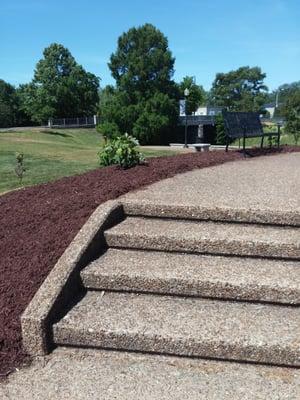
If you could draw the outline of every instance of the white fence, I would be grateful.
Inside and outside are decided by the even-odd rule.
[[[64,128],[89,127],[93,127],[97,125],[98,121],[98,118],[95,114],[94,116],[86,117],[63,118],[57,118],[59,119],[51,118],[48,121],[48,127],[51,128]]]

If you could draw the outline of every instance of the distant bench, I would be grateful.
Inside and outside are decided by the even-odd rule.
[[[193,144],[188,144],[188,148],[193,148],[197,151],[209,151],[209,147],[212,145],[205,143],[195,143]],[[185,147],[184,144],[180,143],[170,143],[170,147],[174,147],[183,148]]]
[[[196,151],[200,151],[205,152],[209,151],[210,144],[204,143],[197,143],[189,145],[189,147],[194,147]]]
[[[280,124],[277,125],[278,128],[276,132],[272,132],[264,133],[262,125],[258,113],[252,112],[231,112],[223,111],[223,116],[226,134],[226,151],[228,151],[229,142],[233,139],[243,139],[243,149],[244,155],[246,154],[245,143],[247,138],[257,137],[261,137],[261,148],[263,147],[264,137],[276,137],[277,145],[279,149],[280,141]]]

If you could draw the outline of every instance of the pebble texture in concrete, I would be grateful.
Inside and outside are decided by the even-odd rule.
[[[121,220],[123,215],[121,206],[117,201],[111,200],[99,206],[93,213],[81,229],[60,258],[35,295],[26,309],[21,318],[22,325],[23,345],[27,352],[32,355],[39,355],[46,354],[51,344],[49,337],[50,324],[62,307],[73,297],[75,292],[79,290],[79,274],[80,268],[87,265],[91,259],[91,255],[99,254],[104,243],[103,233],[106,228]]]
[[[180,400],[184,399],[197,400],[298,400],[300,396],[300,370],[284,368],[189,359],[169,357],[89,350],[73,350],[61,349],[44,358],[38,358],[31,367],[11,376],[6,384],[0,385],[0,400],[90,400],[94,399],[109,400]]]
[[[204,221],[188,221],[172,220],[157,218],[151,218],[129,217],[125,221],[105,232],[105,235],[108,245],[112,247],[117,247],[173,251],[187,251],[204,253],[269,257],[282,257],[300,259],[300,229],[293,227],[288,227],[261,225],[234,223],[227,223]]]
[[[278,155],[273,157],[262,157],[235,162],[209,168],[188,172],[156,183],[142,190],[128,194],[122,198],[127,213],[135,213],[143,215],[150,215],[176,217],[204,218],[259,222],[300,225],[300,153]]]
[[[300,314],[298,308],[292,307],[187,298],[138,294],[115,293],[109,292],[99,297],[99,292],[89,291],[81,302],[74,307],[63,319],[53,326],[54,342],[61,345],[67,345],[99,347],[154,352],[180,355],[209,357],[232,360],[251,361],[281,365],[300,366]]]
[[[84,285],[89,289],[131,291],[185,295],[192,296],[250,300],[295,304],[300,303],[300,267],[299,262],[291,261],[233,257],[228,257],[148,251],[109,249],[106,253],[83,270],[81,274]]]

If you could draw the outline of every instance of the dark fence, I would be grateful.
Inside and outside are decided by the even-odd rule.
[[[57,118],[49,119],[48,122],[48,127],[52,128],[61,128],[82,127],[93,127],[98,123],[98,119],[97,116],[91,116],[87,117],[83,117],[65,118],[61,118],[55,119]]]

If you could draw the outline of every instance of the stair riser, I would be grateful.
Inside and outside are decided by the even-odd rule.
[[[244,343],[240,342],[235,344],[222,342],[198,342],[194,340],[185,341],[180,338],[174,338],[155,336],[147,336],[147,334],[137,334],[131,335],[127,333],[107,332],[93,332],[89,331],[83,332],[79,335],[71,329],[54,327],[54,340],[57,345],[68,345],[98,348],[104,348],[164,354],[168,354],[180,356],[212,358],[236,361],[240,361],[255,362],[278,365],[295,366],[300,366],[300,352],[298,348],[271,347],[263,343],[261,347],[252,346],[248,343]]]
[[[82,274],[83,283],[86,288],[91,290],[120,291],[133,292],[152,293],[157,294],[202,297],[221,299],[276,303],[296,305],[300,303],[300,291],[295,290],[288,288],[284,288],[280,289],[266,286],[233,286],[233,285],[211,282],[199,282],[176,280],[151,280],[139,279],[139,277],[119,276],[97,276],[86,274]]]
[[[176,206],[161,204],[126,202],[123,203],[125,213],[129,216],[156,217],[161,218],[170,218],[192,220],[206,220],[232,222],[240,222],[258,224],[269,224],[289,226],[300,226],[300,215],[296,212],[282,212],[253,210],[217,208],[207,208],[198,206]]]
[[[213,241],[204,239],[195,241],[182,239],[178,240],[163,236],[152,236],[142,235],[138,236],[123,234],[119,234],[107,231],[105,235],[108,246],[119,248],[126,248],[146,250],[155,250],[185,252],[191,252],[207,254],[218,254],[242,256],[268,257],[275,258],[279,258],[300,259],[300,250],[297,244],[293,245],[265,243],[258,243],[234,240],[217,240]]]

